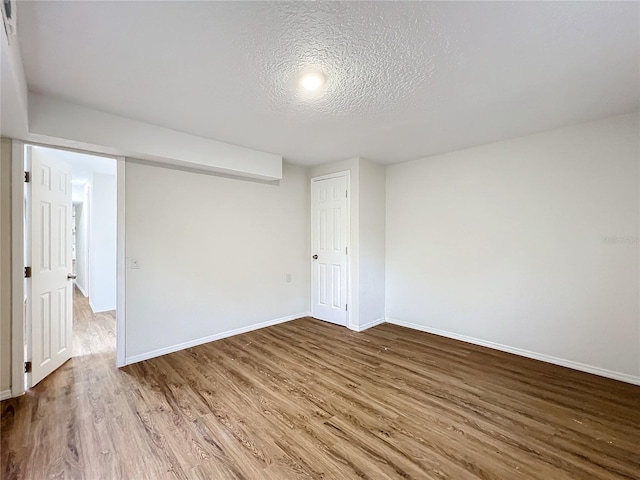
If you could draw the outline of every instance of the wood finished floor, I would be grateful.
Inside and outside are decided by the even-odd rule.
[[[146,361],[119,370],[114,367],[115,320],[112,313],[93,315],[84,297],[76,294],[75,357],[23,397],[1,402],[1,459],[3,479],[77,478],[82,479],[397,479],[640,479],[640,387],[634,386],[391,325],[381,325],[361,334],[312,319],[301,319]]]

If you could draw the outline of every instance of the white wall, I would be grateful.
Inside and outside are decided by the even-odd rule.
[[[11,175],[12,145],[10,140],[2,138],[0,145],[0,399],[7,398],[10,394],[12,369],[11,332],[11,258],[12,254],[11,231]]]
[[[359,172],[359,258],[359,330],[371,325],[383,322],[385,317],[385,222],[386,200],[386,167],[371,161],[361,158]]]
[[[417,328],[464,336],[535,356],[640,381],[639,243],[639,163],[640,155],[638,114],[627,115],[387,167],[386,308],[388,317]]]
[[[0,134],[5,137],[12,138],[24,138],[28,131],[28,88],[26,80],[17,36],[13,33],[10,46],[4,29],[0,34],[0,97],[2,101],[2,108],[0,108]]]
[[[274,320],[307,316],[309,308],[309,238],[308,231],[309,187],[306,169],[285,164],[282,181],[277,185],[225,178],[136,163],[126,160],[126,252],[129,264],[126,273],[126,355],[128,363],[218,338],[231,332],[258,327]],[[139,261],[139,269],[130,269],[132,259]],[[287,273],[292,274],[292,282],[286,283]]]
[[[89,260],[88,264],[89,284],[89,302],[94,312],[116,310],[116,231],[117,195],[115,175],[93,174],[89,191],[90,195],[89,208]]]
[[[88,250],[89,211],[90,207],[89,186],[85,184],[83,199],[83,203],[76,205],[76,278],[75,283],[84,296],[88,296]]]

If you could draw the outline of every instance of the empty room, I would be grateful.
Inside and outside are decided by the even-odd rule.
[[[84,479],[183,480],[394,479],[640,479],[640,2],[178,1],[3,1],[0,57],[0,479],[5,480]]]

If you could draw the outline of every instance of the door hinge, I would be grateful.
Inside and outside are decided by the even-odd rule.
[[[31,373],[32,371],[32,363],[31,361],[27,361],[26,363],[25,361],[24,369],[25,373]]]
[[[345,197],[348,198],[348,190],[346,190],[345,193]]]
[[[348,311],[348,304],[345,304],[345,310]]]
[[[345,247],[345,255],[348,255],[348,247]]]
[[[30,181],[30,172],[26,171],[24,173],[24,181],[25,183],[29,183]]]
[[[27,278],[31,278],[32,274],[32,268],[30,267],[25,267],[24,270],[24,277]]]

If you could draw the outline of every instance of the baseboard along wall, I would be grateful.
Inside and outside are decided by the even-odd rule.
[[[102,313],[104,312],[116,310],[116,306],[115,305],[106,307],[96,307],[89,299],[89,304],[94,314],[95,313]]]
[[[199,338],[185,342],[144,353],[127,357],[125,360],[125,365],[135,363],[153,358],[218,340],[282,323],[305,317],[310,316],[310,312],[304,312],[263,322],[227,331],[212,335]]]
[[[640,377],[605,369],[598,367],[522,349],[463,335],[408,322],[393,318],[386,318],[386,322],[392,324],[465,342],[541,361],[613,379],[636,385],[640,385]]]
[[[384,323],[386,322],[385,318],[381,318],[358,326],[354,329],[355,331],[360,332],[364,331],[368,329]]]

